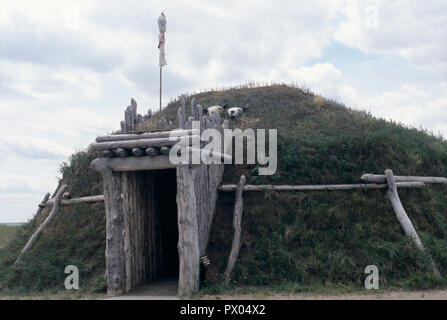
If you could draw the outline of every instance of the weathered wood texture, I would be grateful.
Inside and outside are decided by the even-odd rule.
[[[395,181],[398,182],[420,182],[428,184],[438,184],[447,183],[447,178],[443,177],[434,177],[414,176],[394,176]],[[382,183],[387,181],[386,175],[365,174],[361,176],[361,180],[366,181],[364,182]]]
[[[151,139],[168,138],[171,134],[180,136],[198,134],[198,130],[171,130],[173,131],[150,132],[139,133],[133,134],[118,134],[102,136],[97,137],[96,140],[97,143],[107,142],[120,141],[138,140]]]
[[[142,285],[149,280],[154,279],[162,275],[162,250],[161,239],[159,229],[159,213],[156,208],[154,172],[130,172],[122,173],[124,224],[124,252],[126,268],[126,291]]]
[[[127,150],[123,148],[119,148],[115,150],[114,151],[115,155],[121,158],[125,158],[125,157],[129,156],[130,152]]]
[[[303,188],[304,186],[290,186],[260,185],[245,185],[243,191],[262,191],[266,190],[289,191],[311,191],[315,190],[314,188],[310,189]],[[90,196],[77,198],[67,199],[61,199],[60,202],[61,205],[72,205],[82,203],[91,203],[100,202],[104,201],[104,195],[98,195],[96,196]],[[420,188],[426,185],[420,182],[415,183],[396,183],[396,188]],[[220,185],[218,188],[219,191],[224,192],[233,192],[237,190],[237,185],[231,184],[227,185]],[[42,202],[39,206],[39,209],[41,205],[48,206],[53,206],[54,202],[54,199],[50,199],[46,202]],[[385,188],[389,187],[386,185],[374,185],[368,188],[372,189]],[[347,189],[330,189],[333,190],[349,190]],[[316,185],[311,187],[321,187]],[[357,187],[353,189],[357,189],[361,187]],[[329,190],[327,189],[319,189],[322,190]],[[300,187],[297,190],[296,187]],[[37,211],[35,215],[38,215]]]
[[[72,205],[82,203],[91,203],[100,202],[104,201],[104,195],[98,195],[96,196],[92,196],[77,198],[68,199],[64,199],[60,200],[60,205]],[[46,206],[53,206],[55,201],[54,199],[50,199],[46,204]]]
[[[180,107],[177,114],[178,126],[181,129],[185,129],[186,119],[186,111],[185,102],[185,98],[183,95],[179,98],[181,106]]]
[[[182,165],[177,167],[177,199],[179,226],[179,258],[180,262],[179,279],[179,295],[188,295],[198,290],[199,286],[200,264],[199,257],[205,255],[208,243],[211,226],[215,210],[218,193],[217,189],[221,182],[224,170],[224,164],[212,164],[210,165],[193,165],[195,166]],[[184,99],[181,99],[181,106],[178,113],[179,127],[189,129],[192,127],[192,121],[201,121],[201,129],[206,128],[207,121],[204,119],[202,109],[194,98],[191,102],[191,115],[185,123],[182,123],[186,118]],[[208,121],[209,128],[215,128],[222,132],[223,130],[218,114]],[[219,153],[218,156],[224,156]],[[228,122],[224,125],[228,126]]]
[[[156,148],[147,148],[145,152],[147,155],[152,157],[156,156],[160,154],[160,149]]]
[[[141,139],[137,140],[114,141],[106,142],[94,143],[91,145],[94,150],[101,151],[108,149],[116,149],[121,148],[125,149],[142,148],[155,147],[172,146],[182,141],[187,142],[189,146],[193,143],[197,143],[201,138],[197,135],[189,135],[188,139],[180,137],[164,138]]]
[[[145,150],[138,148],[133,148],[132,150],[132,154],[137,157],[139,157],[145,155]]]
[[[52,210],[48,216],[32,235],[24,247],[16,260],[14,264],[15,264],[19,263],[24,253],[32,248],[36,241],[38,240],[42,233],[45,229],[51,222],[57,214],[59,210],[59,202],[61,198],[67,187],[67,185],[63,184],[57,192],[56,196],[55,197],[55,205],[54,205]]]
[[[175,168],[176,165],[172,164],[168,156],[165,155],[155,156],[156,157],[149,156],[121,158],[98,158],[92,161],[91,165],[94,169],[99,170],[104,167],[109,167],[116,171],[122,172],[129,171],[154,170],[160,170],[164,169]]]
[[[44,197],[42,201],[38,206],[38,208],[35,214],[35,217],[39,216],[42,212],[44,208],[45,208],[50,197],[50,193],[47,193]]]
[[[163,155],[169,155],[170,151],[170,148],[165,146],[164,146],[160,148],[160,153]]]
[[[156,192],[154,179],[157,175],[152,170],[176,168],[177,190],[176,198],[177,206],[179,275],[178,293],[182,296],[196,292],[199,288],[200,270],[200,256],[205,255],[218,194],[217,189],[221,182],[224,168],[223,164],[199,165],[172,165],[168,158],[169,147],[178,141],[169,141],[165,133],[138,135],[127,134],[120,137],[99,137],[94,147],[98,150],[111,150],[115,155],[118,148],[136,151],[140,155],[140,151],[133,148],[142,148],[147,156],[124,158],[101,158],[93,160],[91,167],[103,172],[106,209],[108,220],[107,231],[108,237],[107,258],[109,295],[117,295],[129,290],[160,274],[163,269],[163,245],[160,241],[159,210],[161,196]],[[224,127],[228,129],[228,121],[222,126],[219,115],[211,115],[210,119],[203,117],[203,110],[194,98],[191,104],[191,114],[187,119],[184,96],[180,98],[181,106],[178,114],[179,128],[192,129],[193,121],[200,121],[203,127],[215,128],[222,132]],[[199,131],[190,131],[187,145],[197,141],[200,145]],[[126,112],[126,128],[135,115],[133,109],[129,108]],[[112,215],[119,215],[123,220],[113,222]],[[117,194],[122,191],[123,201],[118,203]],[[215,156],[225,157],[224,152],[219,154],[216,149]],[[115,234],[121,227],[121,236]],[[121,276],[120,281],[117,275]]]
[[[241,245],[241,229],[242,223],[243,201],[243,189],[246,182],[246,177],[242,175],[238,186],[236,191],[233,221],[234,236],[230,253],[227,266],[224,275],[224,280],[227,285],[230,283],[231,277],[232,272],[236,264],[240,249]]]
[[[413,240],[416,246],[419,250],[424,251],[424,247],[418,235],[401,202],[398,194],[395,179],[392,170],[388,169],[385,172],[386,179],[389,187],[387,193],[390,200],[396,216],[399,222],[404,230],[405,234]],[[440,273],[435,263],[430,256],[430,263],[434,273],[435,277],[441,278]]]
[[[198,228],[196,195],[194,186],[193,175],[188,165],[181,165],[176,168],[177,180],[177,194],[176,198],[178,210],[179,242],[178,241],[179,261],[179,273],[178,294],[181,296],[189,295],[199,290],[200,262]]]
[[[342,184],[338,185],[273,185],[245,185],[243,192],[244,191],[263,191],[267,190],[286,191],[311,191],[334,190],[342,190],[363,189],[367,190],[384,189],[388,188],[388,184]],[[403,182],[401,183],[396,183],[396,188],[421,188],[425,186],[425,184],[421,182]],[[219,186],[218,190],[222,192],[233,192],[237,189],[237,185],[233,184]]]
[[[230,162],[232,161],[232,157],[230,155],[223,153],[215,151],[210,152],[210,151],[192,147],[188,147],[184,148],[190,153],[193,153],[198,154],[199,159],[202,159],[202,155],[205,159],[207,159],[208,163],[212,162],[219,163],[224,163],[224,161],[228,161]]]
[[[104,167],[101,171],[103,177],[104,197],[106,216],[106,257],[107,279],[107,292],[108,296],[114,296],[123,294],[126,290],[126,277],[124,249],[124,221],[123,206],[121,196],[122,189],[121,178],[121,173],[112,171],[110,167]]]
[[[116,156],[116,154],[111,150],[105,150],[101,153],[103,153],[103,157],[108,158],[112,158]]]

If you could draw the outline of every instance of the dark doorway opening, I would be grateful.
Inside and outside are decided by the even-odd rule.
[[[162,269],[160,275],[162,278],[169,278],[178,277],[179,269],[179,261],[177,245],[178,245],[178,232],[177,209],[176,196],[177,192],[176,171],[175,169],[169,169],[165,170],[156,170],[154,179],[155,183],[155,197],[157,204],[157,214],[159,218],[159,230],[156,231],[160,236],[162,258],[161,256]]]
[[[126,272],[126,291],[140,287],[146,284],[169,280],[171,284],[178,276],[179,270],[179,260],[177,247],[178,239],[177,205],[176,201],[177,187],[176,170],[171,168],[166,170],[155,170],[128,172],[122,173],[124,224],[124,260]]]

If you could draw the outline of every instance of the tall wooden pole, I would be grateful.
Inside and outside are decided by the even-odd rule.
[[[162,66],[160,66],[160,98],[159,103],[160,113],[162,110]]]

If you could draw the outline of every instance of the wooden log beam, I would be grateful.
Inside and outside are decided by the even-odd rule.
[[[241,245],[241,227],[242,221],[243,203],[243,199],[242,195],[245,183],[246,183],[246,178],[243,174],[240,179],[239,184],[236,191],[233,221],[234,235],[232,243],[231,251],[228,259],[228,263],[224,274],[225,284],[228,285],[230,281],[232,272],[235,267]]]
[[[133,148],[132,151],[132,155],[138,157],[145,155],[145,151],[143,149],[139,148]]]
[[[96,137],[96,142],[99,143],[104,142],[123,141],[148,139],[170,138],[168,137],[172,134],[177,136],[192,135],[196,135],[199,133],[197,129],[186,130],[182,130],[176,129],[176,130],[156,132],[150,132],[130,134],[116,134]]]
[[[168,156],[170,151],[170,148],[165,146],[160,148],[160,152],[163,156],[164,155]]]
[[[138,140],[118,141],[95,143],[91,145],[94,150],[101,151],[108,149],[116,149],[120,148],[127,149],[140,148],[157,147],[168,146],[172,146],[176,144],[181,141],[182,137],[175,137],[171,138],[162,138],[142,139]],[[189,135],[186,143],[190,145],[194,142],[196,143],[200,143],[200,136],[196,135]]]
[[[52,210],[48,216],[45,220],[32,235],[22,250],[17,259],[14,263],[14,265],[20,262],[21,259],[24,253],[32,248],[32,247],[39,238],[44,230],[51,222],[57,214],[59,210],[59,202],[61,198],[67,187],[67,185],[63,184],[57,193],[54,201],[55,205],[54,205]]]
[[[387,180],[388,188],[387,194],[390,200],[396,216],[399,222],[404,230],[405,234],[412,239],[418,249],[422,251],[426,251],[412,223],[404,209],[399,197],[395,180],[392,170],[388,169],[384,172]],[[435,263],[430,256],[430,263],[433,270],[434,274],[437,278],[441,278],[440,273]]]
[[[82,203],[88,203],[103,202],[104,200],[104,195],[98,195],[96,196],[92,196],[76,198],[68,199],[61,199],[60,201],[60,205],[72,205]],[[55,199],[50,199],[46,204],[46,206],[53,206],[55,202]]]
[[[156,156],[160,154],[160,149],[156,148],[149,147],[151,148],[147,148],[145,152],[146,154],[147,155],[152,157]]]
[[[136,157],[118,158],[98,158],[92,161],[91,167],[97,170],[101,171],[102,168],[107,167],[111,167],[113,171],[122,172],[132,171],[151,170],[158,170],[174,168],[177,166],[171,163],[169,156],[160,155],[155,157],[149,156]]]
[[[112,158],[116,156],[115,153],[111,150],[104,150],[103,153],[103,157],[108,158]]]
[[[388,188],[388,184],[340,184],[338,185],[295,185],[297,186],[289,185],[245,185],[243,192],[244,191],[263,191],[267,190],[286,191],[311,191],[334,190],[343,190],[362,189],[369,190],[380,189],[384,189]],[[421,182],[403,182],[401,183],[396,183],[396,188],[421,188],[425,186],[425,184]],[[233,184],[219,186],[218,190],[222,192],[233,192],[237,189],[237,185]]]
[[[447,183],[447,178],[443,177],[435,177],[415,176],[394,176],[395,181],[398,182],[420,182],[428,184],[443,184]],[[379,183],[383,183],[387,181],[386,175],[367,174],[363,174],[360,179],[366,182]]]
[[[202,154],[209,159],[216,159],[224,163],[224,161],[228,161],[230,162],[232,161],[232,157],[230,155],[221,153],[220,152],[212,151],[212,154],[210,154],[210,152],[206,150],[201,149],[192,147],[186,147],[186,150],[191,153],[194,152],[199,152],[201,155],[202,157]]]
[[[114,151],[115,155],[121,158],[125,158],[125,157],[129,156],[129,151],[123,148],[119,148]]]
[[[62,197],[62,199],[71,199],[71,194],[69,192],[65,192]]]

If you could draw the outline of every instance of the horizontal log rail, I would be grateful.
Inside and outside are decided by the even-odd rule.
[[[117,134],[104,136],[100,136],[96,138],[96,142],[100,143],[104,142],[121,141],[148,139],[169,138],[171,134],[174,136],[195,135],[199,134],[199,129],[182,130],[184,129],[177,129],[175,130],[158,132],[154,132],[150,133],[148,132],[136,134]]]
[[[101,151],[109,149],[125,149],[142,148],[157,147],[172,146],[178,143],[183,143],[183,141],[189,145],[193,144],[194,142],[198,144],[200,143],[200,136],[196,135],[189,135],[188,139],[181,137],[175,137],[171,138],[167,137],[163,138],[141,139],[137,140],[115,141],[103,142],[97,142],[92,144],[92,147],[94,150]],[[184,141],[183,139],[188,140]]]
[[[388,184],[335,184],[333,185],[245,185],[243,191],[263,191],[267,190],[286,191],[310,191],[333,190],[340,190],[363,189],[369,190],[372,189],[384,189],[388,188]],[[421,182],[401,182],[396,184],[396,188],[421,188],[425,186],[425,184]],[[232,184],[227,185],[223,185],[219,186],[218,190],[222,192],[231,192],[236,191],[238,185]]]
[[[331,190],[367,189],[386,189],[388,184],[360,184],[348,185],[344,185],[301,185],[297,186],[285,185],[245,185],[243,191],[262,191],[266,190],[289,191],[308,191]],[[92,196],[68,199],[60,199],[60,205],[71,205],[83,203],[92,203],[104,201],[104,195],[98,195]],[[396,188],[421,188],[425,186],[425,183],[417,182],[411,183],[405,182],[407,183],[396,183]],[[223,185],[218,187],[218,190],[222,192],[232,192],[237,190],[237,185],[233,184]],[[55,199],[53,198],[47,201],[45,205],[46,207],[54,205]]]
[[[98,195],[96,196],[92,196],[84,197],[69,199],[64,199],[60,200],[60,204],[63,205],[72,205],[82,203],[91,203],[104,201],[104,195]],[[55,201],[54,197],[53,199],[51,199],[46,202],[46,206],[53,206]]]
[[[447,184],[447,178],[443,177],[437,177],[415,176],[394,176],[395,181],[398,182],[420,182],[428,184]],[[388,180],[387,179],[385,175],[368,174],[364,174],[361,176],[361,180],[366,182],[373,183],[384,183]]]

